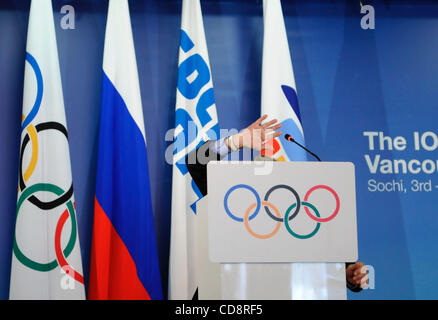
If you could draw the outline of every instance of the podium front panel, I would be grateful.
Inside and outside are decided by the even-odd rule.
[[[255,263],[274,262],[352,262],[357,260],[357,239],[355,183],[354,164],[346,162],[221,162],[208,163],[208,216],[209,255],[212,262],[230,263],[251,262]]]
[[[198,288],[199,300],[309,300],[313,299],[324,300],[346,300],[346,286],[345,263],[215,263],[210,261],[208,251],[208,195],[197,202],[196,235],[197,251]]]

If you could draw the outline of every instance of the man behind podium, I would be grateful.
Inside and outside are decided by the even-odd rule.
[[[210,140],[188,154],[186,158],[186,162],[188,170],[204,197],[207,193],[207,163],[212,160],[220,160],[230,153],[245,148],[259,151],[263,149],[268,150],[272,148],[266,142],[282,135],[281,129],[281,124],[275,119],[266,122],[268,115],[264,115],[249,126],[241,131],[237,134],[217,140]],[[363,262],[357,262],[355,263],[346,263],[346,282],[349,289],[355,292],[361,291],[368,283],[368,277]],[[271,158],[264,157],[260,157],[259,160],[275,160]]]

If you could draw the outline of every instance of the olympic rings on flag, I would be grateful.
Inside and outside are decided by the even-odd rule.
[[[61,236],[63,228],[69,216],[71,216],[67,208],[63,213],[59,219],[56,227],[55,238],[55,250],[56,256],[58,263],[63,270],[71,277],[80,283],[84,284],[84,277],[80,274],[69,265],[63,252],[61,246]]]
[[[50,262],[42,263],[35,261],[27,257],[19,248],[16,237],[18,235],[15,231],[13,251],[18,260],[24,265],[32,269],[39,271],[48,271],[52,270],[58,266],[58,262],[56,259]],[[37,192],[43,191],[52,193],[58,196],[62,195],[65,191],[57,186],[52,184],[38,183],[26,188],[21,194],[18,200],[16,212],[17,218],[21,207],[24,201]],[[77,233],[75,211],[74,206],[71,201],[66,203],[71,221],[71,234],[68,242],[63,251],[64,256],[68,257],[73,250],[76,240]]]
[[[37,162],[38,158],[38,140],[37,133],[35,127],[31,124],[30,124],[26,127],[29,136],[25,135],[28,137],[30,136],[30,140],[32,144],[32,153],[30,162],[26,170],[22,176],[24,181],[27,181],[33,173],[36,167]]]
[[[36,78],[37,84],[37,93],[35,101],[33,106],[31,110],[27,116],[23,116],[22,123],[22,131],[30,124],[37,114],[41,105],[43,94],[44,89],[42,73],[40,68],[36,60],[30,53],[26,52],[26,60],[31,66]]]
[[[70,277],[79,283],[84,284],[84,280],[83,276],[73,269],[66,260],[73,251],[77,242],[77,233],[76,210],[73,198],[73,186],[71,182],[67,191],[56,185],[48,183],[34,183],[39,177],[31,178],[37,167],[40,146],[45,144],[38,140],[38,135],[41,131],[50,130],[55,130],[59,132],[68,140],[68,135],[66,127],[62,123],[56,122],[47,122],[36,124],[33,123],[40,110],[44,92],[44,83],[41,70],[36,60],[30,53],[26,53],[26,60],[30,65],[35,76],[36,82],[36,95],[34,103],[30,111],[27,115],[22,114],[22,124],[21,128],[22,136],[20,155],[19,180],[19,196],[17,204],[16,219],[16,229],[19,228],[18,219],[21,218],[20,211],[24,202],[27,200],[35,206],[57,217],[56,221],[51,216],[51,221],[56,222],[56,230],[53,238],[49,236],[54,242],[55,259],[47,258],[48,261],[36,261],[26,255],[20,248],[17,239],[23,232],[14,232],[14,237],[13,252],[18,261],[24,266],[37,271],[46,272],[53,270],[59,266]],[[70,235],[68,241],[63,249],[61,238],[65,226],[68,219],[70,219],[71,225]],[[23,168],[23,161],[27,145],[31,142],[32,151],[29,163],[26,169]],[[53,200],[46,202],[39,199],[35,194],[39,192],[51,193],[57,197]],[[62,215],[56,216],[59,212],[58,210],[48,211],[54,209],[63,209]],[[44,241],[47,241],[45,234]],[[30,182],[30,186],[25,185]],[[35,212],[33,210],[26,212]]]
[[[246,229],[252,236],[261,239],[267,239],[273,237],[279,230],[283,221],[287,232],[297,239],[308,239],[316,235],[319,230],[322,223],[331,221],[338,215],[340,207],[340,200],[338,195],[334,189],[325,185],[317,185],[309,189],[306,193],[303,201],[301,201],[299,196],[295,189],[287,185],[276,185],[269,189],[266,194],[263,201],[260,200],[260,197],[254,188],[245,184],[239,184],[230,188],[226,193],[224,197],[224,205],[225,211],[230,218],[238,222],[243,222]],[[251,204],[245,212],[242,219],[231,212],[228,206],[228,202],[230,194],[237,189],[246,189],[255,195],[256,202]],[[320,213],[314,205],[307,201],[313,191],[320,189],[329,191],[335,199],[336,205],[334,212],[330,214],[327,218],[321,218]],[[249,221],[256,217],[259,212],[262,204],[269,217],[275,221],[276,225],[273,231],[264,235],[257,233],[249,226]],[[273,191],[279,189],[285,189],[289,191],[293,194],[295,202],[288,207],[283,218],[275,205],[268,201],[269,197]],[[290,223],[300,212],[301,206],[303,206],[308,216],[317,223],[313,231],[306,235],[299,234],[292,230]],[[313,214],[310,212],[309,207],[315,213]],[[254,208],[254,213],[250,214]],[[272,209],[276,215],[272,214]]]
[[[71,184],[67,192],[61,195],[56,199],[51,201],[45,202],[33,195],[29,199],[30,202],[39,208],[43,210],[49,210],[57,207],[65,203],[72,197],[73,193],[73,185]],[[38,145],[37,138],[35,142],[31,135],[30,139],[28,133],[24,137],[21,148],[20,164],[19,185],[22,191],[26,189],[26,185],[25,182],[29,179],[30,175],[26,177],[26,173],[29,171],[29,167],[26,171],[23,175],[23,157],[26,147],[30,140],[32,142],[32,154],[31,163],[37,159],[34,160],[34,153],[37,152]],[[57,122],[47,122],[36,125],[36,132],[38,133],[42,131],[49,130],[56,130],[62,133],[68,141],[68,134],[66,128],[61,124]],[[33,126],[29,125],[29,129],[33,128]]]

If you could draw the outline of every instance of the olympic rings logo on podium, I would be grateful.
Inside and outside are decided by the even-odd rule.
[[[256,190],[251,186],[244,184],[239,184],[230,188],[226,193],[224,199],[224,207],[227,214],[230,218],[238,222],[243,222],[246,229],[253,237],[260,239],[267,239],[273,237],[279,230],[283,222],[286,229],[293,237],[300,239],[308,239],[316,235],[319,230],[321,223],[332,221],[338,215],[340,207],[340,200],[338,195],[334,189],[326,185],[317,185],[309,189],[305,195],[304,199],[302,202],[297,192],[291,187],[287,185],[276,185],[269,189],[262,201]],[[253,193],[255,200],[246,210],[242,218],[232,213],[228,205],[228,200],[231,193],[238,189],[246,189]],[[326,218],[322,218],[318,210],[313,204],[308,201],[312,192],[320,189],[325,190],[331,193],[335,199],[336,203],[335,209],[331,215]],[[268,201],[272,192],[279,189],[285,189],[291,192],[294,198],[294,202],[287,209],[283,218],[275,205]],[[254,232],[250,226],[249,221],[253,220],[259,213],[262,206],[269,217],[276,222],[274,230],[267,234],[261,234]],[[293,231],[290,225],[291,222],[298,214],[303,206],[307,216],[316,222],[316,226],[313,231],[308,234],[302,235]],[[254,213],[251,213],[255,207]],[[309,209],[313,211],[312,213]]]

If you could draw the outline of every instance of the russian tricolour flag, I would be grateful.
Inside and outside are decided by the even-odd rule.
[[[104,53],[101,114],[99,136],[96,190],[89,291],[89,299],[162,299],[162,292],[151,202],[146,141],[136,59],[127,0],[110,0],[108,12]]]

